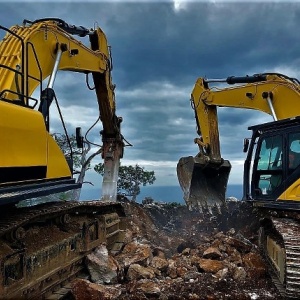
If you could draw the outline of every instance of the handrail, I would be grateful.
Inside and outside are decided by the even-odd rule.
[[[22,48],[21,55],[21,60],[23,63],[25,58],[24,49],[24,42],[22,38],[18,35],[9,29],[1,25],[0,26],[0,30],[3,30],[9,33],[14,36],[20,41],[21,45],[21,50]],[[21,85],[21,98],[20,100],[25,104],[24,98],[25,94],[24,90],[25,84],[24,72],[22,71],[21,70],[20,74],[22,78]],[[14,72],[18,72],[17,70],[13,70]],[[11,69],[10,67],[9,69]],[[23,94],[23,98],[22,96]]]
[[[40,96],[42,93],[42,70],[36,53],[34,45],[30,42],[27,42],[26,45],[26,55],[27,53],[26,62],[26,95],[29,100],[28,92],[29,88],[28,83],[29,85],[29,81],[28,78],[30,78],[38,81],[40,84],[39,83],[40,89]],[[28,74],[29,67],[28,65],[29,61],[28,59],[29,47],[30,45],[33,52],[35,60],[36,60],[37,66],[39,70],[40,78],[35,78],[35,77]]]
[[[17,103],[23,106],[27,106],[31,108],[35,108],[39,100],[28,95],[29,87],[29,79],[35,80],[39,82],[40,90],[40,96],[42,92],[42,71],[37,55],[34,45],[30,42],[26,42],[26,51],[24,49],[24,42],[22,38],[18,35],[9,29],[5,27],[0,25],[0,30],[4,30],[15,37],[20,41],[21,45],[21,61],[22,61],[21,65],[26,66],[26,72],[24,75],[24,67],[20,70],[11,68],[12,67],[0,64],[0,68],[4,68],[16,74],[16,76],[21,76],[21,89],[17,92],[7,89],[0,92],[0,100],[7,100],[3,95],[7,92],[18,95],[21,103]],[[33,76],[28,73],[29,67],[29,60],[28,58],[30,49],[31,50],[35,59],[37,67],[39,70],[39,78]],[[34,105],[29,105],[29,100],[33,100],[35,102]],[[9,102],[14,103],[14,100]],[[19,83],[16,81],[16,85]]]

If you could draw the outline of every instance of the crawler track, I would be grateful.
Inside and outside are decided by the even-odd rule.
[[[0,299],[42,299],[82,271],[84,257],[104,241],[111,251],[116,251],[121,247],[123,239],[122,222],[125,216],[121,203],[110,203],[98,201],[89,201],[87,202],[60,202],[25,208],[7,208],[0,213],[0,259],[1,269],[0,278],[1,282],[0,289]]]
[[[268,259],[271,269],[271,275],[277,288],[283,297],[289,299],[300,299],[300,226],[298,222],[292,219],[278,218],[272,218],[270,220],[272,227],[264,228],[260,237],[260,241],[265,255]],[[267,237],[271,236],[277,246],[273,247],[268,245]],[[271,256],[268,247],[271,249]],[[272,259],[272,254],[274,254]]]

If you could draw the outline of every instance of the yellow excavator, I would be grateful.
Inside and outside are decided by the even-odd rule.
[[[89,30],[83,27],[69,25],[61,19],[44,19],[32,22],[25,20],[23,26],[15,26],[10,29],[0,28],[7,32],[0,45],[1,56],[0,61],[0,106],[1,116],[0,131],[0,141],[3,146],[1,158],[0,193],[1,203],[11,203],[12,199],[10,193],[14,195],[14,199],[38,196],[67,190],[77,188],[72,179],[72,164],[68,162],[49,132],[50,126],[49,110],[52,103],[55,99],[54,84],[57,72],[60,70],[83,73],[87,75],[92,74],[102,123],[103,150],[102,155],[105,160],[105,175],[103,196],[105,200],[113,200],[116,196],[116,182],[119,160],[122,156],[124,143],[120,130],[120,124],[122,119],[116,116],[115,111],[114,86],[111,80],[111,72],[112,64],[106,38],[100,28]],[[74,39],[74,34],[80,37],[89,36],[92,48],[87,48],[81,41]],[[38,87],[40,91],[39,99],[35,99],[32,95]],[[47,86],[43,89],[43,81],[48,78]]]
[[[97,26],[93,29],[71,25],[60,19],[48,18],[33,21],[25,20],[22,25],[16,25],[10,28],[0,26],[4,36],[0,43],[0,197],[0,265],[0,299],[23,299],[47,298],[52,292],[77,274],[82,270],[84,256],[105,241],[109,249],[116,250],[122,243],[122,220],[125,215],[121,205],[116,202],[119,164],[123,154],[124,141],[120,128],[122,118],[116,116],[115,89],[111,76],[112,64],[110,49],[104,32]],[[104,172],[102,190],[102,201],[71,201],[74,190],[82,188],[73,177],[72,157],[66,158],[51,134],[50,109],[56,102],[58,113],[62,116],[54,89],[57,71],[77,72],[85,74],[88,88],[95,90],[100,119],[103,125],[102,136],[102,157],[104,161]],[[79,100],[87,106],[91,105],[88,94],[86,98]],[[77,137],[78,145],[82,147],[83,138],[79,133]],[[94,88],[90,87],[88,76],[92,77]],[[83,41],[88,36],[90,47]]]
[[[270,264],[270,272],[283,297],[300,299],[300,291],[300,175],[300,84],[298,80],[278,73],[265,73],[242,77],[230,77],[223,79],[214,79],[198,78],[192,92],[191,102],[194,110],[199,135],[194,141],[199,147],[199,153],[194,157],[184,157],[179,160],[177,167],[178,179],[184,193],[184,198],[188,206],[195,209],[207,209],[211,212],[212,208],[226,206],[225,195],[229,175],[231,168],[230,162],[221,158],[218,124],[217,107],[229,107],[262,111],[272,116],[274,121],[249,127],[252,132],[252,138],[244,140],[244,150],[247,154],[244,165],[243,192],[243,200],[248,202],[259,211],[262,217],[261,226],[259,233],[259,243]],[[219,87],[210,86],[214,84]]]

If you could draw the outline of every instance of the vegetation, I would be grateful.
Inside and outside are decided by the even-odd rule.
[[[81,165],[82,149],[78,148],[77,146],[76,139],[75,135],[71,135],[68,140],[65,134],[56,133],[52,135],[55,140],[60,147],[66,157],[71,158],[71,154],[72,152],[73,160],[73,168],[81,168],[82,164]]]
[[[136,164],[135,166],[130,165],[128,166],[120,166],[119,171],[118,179],[117,188],[118,193],[127,196],[132,197],[132,201],[136,201],[136,197],[140,194],[140,186],[143,185],[144,186],[153,184],[156,180],[154,171],[148,171]],[[66,157],[71,157],[71,152],[73,157],[73,169],[80,169],[80,171],[75,171],[73,172],[79,174],[77,182],[83,183],[86,170],[90,169],[90,164],[92,159],[97,155],[101,153],[101,148],[96,152],[91,155],[87,158],[85,157],[89,149],[84,150],[77,148],[76,137],[75,135],[71,135],[68,140],[65,134],[53,134],[54,138]],[[98,173],[103,176],[104,174],[104,163],[100,163],[94,166],[94,170]]]
[[[77,147],[76,136],[72,135],[67,139],[66,135],[62,134],[54,134],[52,135],[63,152],[65,156],[71,158],[71,152],[73,159],[73,173],[78,175],[77,179],[77,183],[82,183],[80,184],[87,183],[94,185],[90,182],[84,181],[86,171],[90,169],[91,162],[93,158],[101,153],[102,149],[101,147],[95,152],[87,157],[87,155],[90,150],[90,144],[84,141],[82,149]],[[73,195],[73,200],[79,200],[80,198],[81,189],[75,189]]]
[[[156,179],[154,171],[148,171],[136,164],[135,166],[130,165],[128,166],[120,166],[117,187],[118,193],[122,193],[126,196],[132,197],[132,201],[136,201],[136,197],[140,194],[140,185],[146,186],[148,184],[153,184]],[[93,168],[96,172],[103,176],[104,174],[104,163],[99,163]]]

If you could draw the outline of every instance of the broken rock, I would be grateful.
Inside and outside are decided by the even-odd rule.
[[[217,248],[213,247],[209,247],[208,249],[204,251],[203,256],[203,258],[214,259],[218,259],[222,257],[222,254],[221,253]]]
[[[86,286],[81,282],[81,290],[77,289],[77,299],[117,299],[121,300],[156,299],[163,300],[172,299],[176,300],[195,299],[233,299],[259,299],[270,300],[281,299],[272,285],[269,277],[256,274],[264,274],[264,265],[256,246],[247,240],[248,234],[238,228],[227,231],[233,226],[234,222],[217,233],[212,229],[215,227],[203,227],[206,222],[202,215],[190,212],[186,209],[163,209],[160,214],[154,214],[151,208],[151,217],[158,216],[167,220],[155,219],[157,227],[154,231],[150,217],[145,216],[145,211],[141,212],[140,205],[133,203],[131,215],[132,220],[131,233],[128,231],[124,246],[118,254],[114,254],[114,258],[118,261],[119,267],[126,275],[125,280],[119,276],[119,284],[109,285],[112,290],[104,290],[107,294],[100,294],[107,285]],[[174,232],[164,229],[171,223],[179,226]],[[117,293],[112,297],[113,288],[118,288]],[[136,223],[141,230],[137,230]],[[104,258],[108,255],[105,253]]]
[[[117,299],[121,294],[121,289],[116,287],[110,286],[106,286],[99,284],[92,283],[87,280],[83,279],[77,279],[73,282],[72,287],[72,293],[75,299],[76,300],[81,300],[85,299],[94,300],[108,300]]]
[[[130,280],[148,279],[154,278],[156,275],[155,269],[153,268],[148,267],[144,267],[138,264],[133,264],[129,266],[128,271],[126,276],[127,280],[132,281]]]
[[[142,292],[146,295],[151,296],[158,296],[161,294],[161,290],[159,284],[156,283],[148,280],[141,280],[137,282],[136,290],[137,288],[137,290]]]
[[[235,248],[239,251],[245,253],[250,252],[252,248],[252,244],[247,241],[249,240],[238,238],[237,238],[229,236],[225,239],[226,243],[227,243]]]
[[[119,269],[120,269],[118,262],[114,258],[108,254],[108,249],[107,251],[106,245],[102,245],[97,247],[93,253],[87,255],[86,260],[86,265],[89,271],[91,277],[91,281],[95,283],[116,283],[118,280]]]
[[[198,262],[196,265],[201,273],[201,271],[203,271],[207,273],[212,273],[214,274],[223,269],[226,267],[225,263],[222,261],[215,260],[209,259],[201,259],[201,257],[198,261]]]
[[[153,258],[152,250],[151,249],[149,245],[145,244],[141,244],[135,241],[132,242],[127,244],[126,244],[121,254],[117,255],[116,258],[119,263],[124,265],[125,269],[126,268],[133,264],[139,264],[145,267],[149,265]]]
[[[263,260],[259,254],[253,252],[249,252],[251,253],[247,253],[243,258],[243,261],[246,267],[250,273],[252,277],[260,278],[264,277],[266,273],[266,266]]]
[[[150,265],[152,266],[152,267],[164,272],[165,271],[167,270],[168,266],[169,265],[167,260],[163,258],[159,257],[154,257],[152,260]]]

